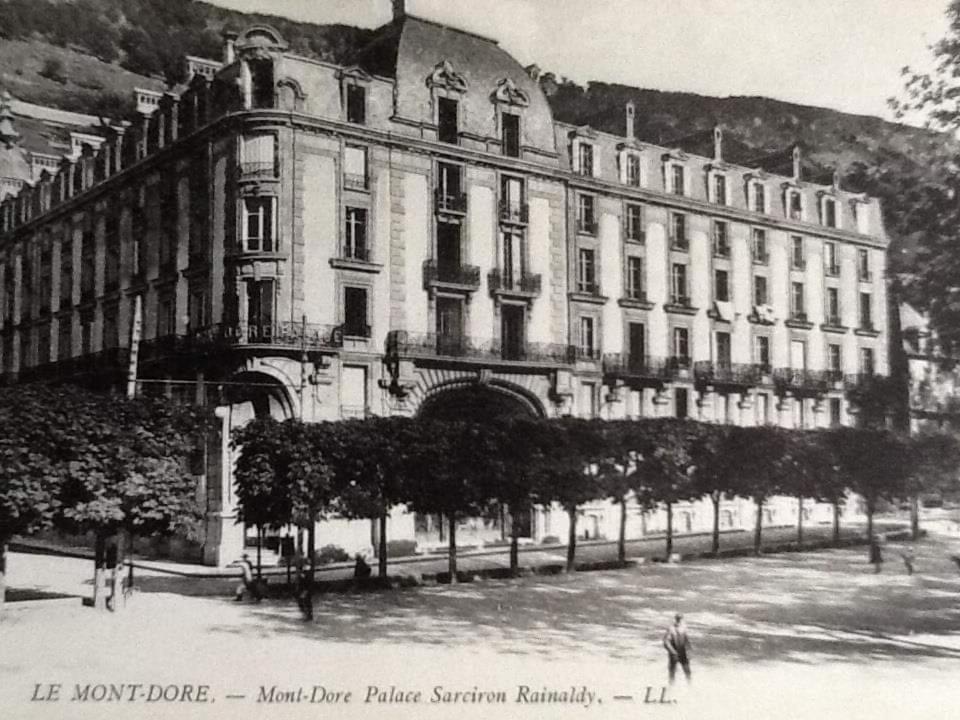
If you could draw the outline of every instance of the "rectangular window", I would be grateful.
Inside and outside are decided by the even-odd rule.
[[[640,157],[635,154],[631,153],[626,155],[626,181],[629,186],[638,187],[641,185],[641,168]]]
[[[341,418],[363,418],[367,416],[368,406],[367,387],[368,383],[367,374],[367,367],[343,365],[341,379]]]
[[[343,257],[351,259],[366,261],[370,259],[367,242],[367,210],[363,208],[351,207],[346,208]]]
[[[598,292],[596,280],[595,253],[593,249],[585,248],[580,248],[578,254],[578,269],[577,286],[578,292],[590,294],[594,294]]]
[[[60,316],[58,323],[58,347],[57,356],[59,360],[65,360],[72,357],[72,318],[69,316]]]
[[[119,286],[120,252],[119,222],[117,216],[111,216],[106,219],[105,234],[104,286],[106,293],[116,290]]]
[[[275,297],[275,281],[271,279],[265,280],[246,280],[247,298],[247,310],[248,338],[250,342],[268,342],[273,336]]]
[[[713,222],[713,252],[716,257],[729,257],[730,251],[728,229],[728,223],[717,220]]]
[[[790,354],[791,368],[799,370],[806,370],[806,343],[801,340],[791,340],[790,345]]]
[[[757,306],[763,306],[767,305],[769,299],[768,292],[767,277],[760,275],[756,275],[754,278],[754,304]]]
[[[158,299],[157,314],[157,322],[156,337],[165,337],[176,334],[176,307],[175,298],[171,296],[166,296]]]
[[[727,205],[727,191],[726,176],[720,174],[714,175],[714,202],[721,205]]]
[[[752,233],[752,255],[754,263],[765,264],[768,262],[768,256],[766,234],[765,230],[758,228],[753,228]]]
[[[41,316],[49,315],[52,299],[52,252],[50,247],[47,245],[41,249],[40,256],[40,260],[38,290],[38,311]]]
[[[875,363],[874,352],[872,348],[860,348],[860,370],[863,375],[873,375],[875,372]]]
[[[626,289],[628,298],[636,300],[645,300],[646,296],[643,279],[643,258],[636,256],[629,256],[627,259],[627,285]]]
[[[689,363],[689,330],[685,327],[674,327],[672,337],[673,342],[672,349],[674,362],[679,366],[686,367]]]
[[[439,209],[448,212],[464,213],[466,209],[466,199],[463,192],[462,167],[455,164],[438,162],[437,187],[437,198]]]
[[[770,357],[770,337],[763,335],[755,336],[755,362],[765,370],[769,370],[771,364]]]
[[[828,227],[834,228],[837,227],[836,202],[831,198],[825,198],[823,201],[823,224]]]
[[[835,287],[827,287],[827,324],[833,326],[841,326],[839,299],[839,290]]]
[[[827,241],[824,245],[825,251],[826,273],[832,276],[838,276],[840,271],[838,253],[836,243]]]
[[[869,251],[865,249],[858,249],[858,273],[860,281],[870,281],[872,278],[870,267]]]
[[[344,287],[344,335],[360,337],[370,337],[370,329],[367,319],[367,292],[366,288],[350,287]]]
[[[715,300],[721,302],[730,302],[729,285],[729,271],[717,269],[715,270],[714,287],[714,292]]]
[[[791,264],[794,269],[805,269],[805,261],[804,242],[802,237],[798,236],[792,236],[791,241],[792,245],[791,246]]]
[[[108,308],[105,308],[103,313],[102,346],[105,349],[112,349],[119,346],[118,319],[118,308],[114,305]]]
[[[674,263],[672,266],[671,281],[671,302],[676,305],[685,306],[689,304],[689,300],[687,284],[687,266],[683,263]]]
[[[580,353],[581,357],[593,357],[595,345],[594,320],[592,317],[582,316],[579,323],[579,338],[578,338]]]
[[[643,217],[642,206],[634,204],[627,204],[625,216],[625,234],[627,239],[636,242],[644,242],[645,238],[645,233],[643,223]]]
[[[241,143],[240,173],[245,176],[262,176],[273,177],[276,173],[276,157],[275,136],[271,134],[260,134],[244,136]]]
[[[672,166],[671,175],[672,180],[671,191],[673,194],[680,195],[685,195],[685,167],[676,164]]]
[[[670,223],[670,237],[671,245],[674,249],[685,250],[689,247],[686,231],[686,215],[679,213],[672,213]]]
[[[716,344],[716,362],[722,367],[730,367],[732,354],[731,349],[731,335],[727,332],[717,332],[715,336]]]
[[[595,199],[592,195],[582,194],[577,195],[577,228],[579,232],[590,234],[596,234]]]
[[[594,149],[591,144],[581,141],[578,145],[578,163],[577,170],[580,175],[589,176],[593,176],[594,172]]]
[[[437,297],[437,312],[436,317],[439,348],[442,354],[462,354],[464,341],[463,328],[463,303],[461,299],[452,297]]]
[[[791,285],[791,314],[793,318],[800,320],[805,320],[806,318],[804,299],[804,284],[799,282],[793,282]]]
[[[136,278],[142,279],[142,275],[146,272],[146,251],[147,247],[146,236],[146,214],[142,205],[137,205],[132,208],[131,229],[131,274]]]
[[[193,289],[188,296],[188,314],[189,330],[192,334],[208,327],[207,293],[205,289]]]
[[[760,213],[766,213],[766,199],[765,186],[759,183],[754,183],[752,187],[752,206],[754,211]]]
[[[80,353],[82,357],[92,353],[93,323],[94,318],[92,312],[83,312],[80,317]]]
[[[440,142],[455,144],[459,144],[459,131],[458,122],[459,104],[457,100],[442,97],[438,99],[438,138]]]
[[[366,87],[359,85],[352,84],[347,86],[346,94],[347,98],[347,121],[351,123],[361,124],[365,124],[366,118]]]
[[[829,422],[831,428],[836,428],[841,426],[841,402],[840,398],[830,398],[829,403]]]
[[[862,329],[871,330],[873,329],[872,313],[872,299],[870,293],[860,293],[860,326]]]
[[[843,368],[842,361],[842,347],[840,344],[832,343],[828,345],[828,369],[833,373],[841,373]]]
[[[629,346],[629,361],[632,366],[639,367],[643,362],[646,354],[645,349],[645,328],[644,324],[630,322],[628,328],[629,334],[628,338]]]
[[[368,182],[367,149],[363,147],[347,145],[344,150],[343,167],[343,177],[344,187],[348,189],[363,190],[367,188]]]
[[[249,252],[272,252],[274,248],[274,207],[275,199],[271,197],[248,197],[243,199],[243,237],[244,249]]]
[[[798,221],[802,219],[802,196],[800,192],[796,190],[793,190],[788,192],[788,215],[790,219]]]
[[[581,417],[594,418],[597,414],[597,401],[596,384],[592,382],[582,382],[580,388],[581,392],[580,403]]]
[[[517,115],[506,113],[501,114],[502,124],[502,148],[505,155],[511,157],[520,157],[520,117]]]
[[[93,300],[94,294],[95,256],[95,237],[92,230],[83,232],[81,250],[81,273],[80,280],[81,302]]]

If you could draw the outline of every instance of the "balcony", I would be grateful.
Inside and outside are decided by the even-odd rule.
[[[786,368],[775,368],[773,372],[773,382],[778,394],[789,392],[796,396],[818,396],[824,394],[829,388],[831,380],[830,375],[827,371],[816,371],[804,369]]]
[[[694,365],[694,379],[697,384],[721,387],[745,388],[759,385],[763,376],[763,368],[759,365],[751,363],[739,363],[708,361],[697,361]]]
[[[685,252],[689,251],[689,238],[685,236],[679,236],[671,235],[670,240],[670,248],[677,251]]]
[[[730,244],[726,241],[719,241],[715,240],[713,244],[713,256],[719,258],[730,258]]]
[[[467,193],[459,192],[452,193],[435,190],[435,201],[436,213],[461,216],[466,214],[467,210]]]
[[[373,273],[381,271],[382,265],[374,261],[372,249],[365,244],[359,245],[355,244],[341,247],[336,257],[329,258],[329,265],[334,268],[339,269]]]
[[[810,330],[814,325],[810,322],[806,312],[800,311],[793,311],[784,323],[789,328]]]
[[[596,220],[588,218],[577,218],[576,224],[577,232],[583,234],[592,235],[596,235],[597,231],[597,224]]]
[[[503,296],[531,299],[540,295],[542,286],[542,278],[540,274],[518,273],[507,273],[500,270],[493,270],[488,273],[488,282],[491,294],[496,297]]]
[[[605,381],[621,380],[628,385],[637,386],[642,386],[646,385],[660,387],[675,376],[667,359],[626,353],[612,353],[603,356],[603,372]]]
[[[344,173],[343,178],[343,188],[349,190],[366,191],[368,188],[368,181],[366,175],[362,174],[348,173]]]
[[[624,295],[618,300],[618,304],[622,307],[649,310],[654,306],[654,303],[649,301],[645,290],[641,288],[626,287]]]
[[[828,263],[825,269],[826,276],[837,277],[840,275],[840,267],[838,263]]]
[[[838,313],[832,315],[828,315],[823,324],[821,324],[821,330],[834,333],[844,333],[847,331],[847,327],[842,324],[842,320]]]
[[[195,350],[213,346],[260,345],[302,350],[319,349],[335,349],[343,346],[344,326],[339,326],[286,321],[268,324],[234,323],[215,324],[192,332],[185,336],[183,347]]]
[[[696,314],[697,310],[692,304],[691,298],[687,295],[671,294],[670,301],[664,307],[665,311],[685,315],[692,315]]]
[[[856,335],[868,337],[876,337],[879,335],[879,331],[870,319],[861,319],[859,326],[854,331]]]
[[[529,209],[527,203],[519,202],[510,202],[501,200],[499,203],[499,218],[501,222],[514,225],[526,225],[529,221]]]
[[[438,261],[434,259],[427,259],[423,265],[424,289],[429,290],[440,288],[446,290],[464,292],[474,292],[479,288],[481,275],[479,266],[461,264],[452,262]]]
[[[259,161],[255,162],[241,162],[238,166],[238,176],[242,179],[272,179],[277,177],[277,170],[276,163],[272,161]]]
[[[507,363],[531,366],[573,365],[575,355],[570,345],[532,342],[512,343],[496,339],[478,339],[463,335],[447,335],[432,333],[411,333],[404,331],[392,331],[388,334],[386,352],[387,356],[394,359],[405,358],[424,361],[462,362],[480,365]]]
[[[769,264],[769,254],[767,250],[763,249],[755,249],[752,254],[752,261],[754,264],[765,265]]]

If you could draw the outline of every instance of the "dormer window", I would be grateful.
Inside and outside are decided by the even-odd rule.
[[[856,223],[857,231],[862,234],[869,234],[869,223],[868,204],[863,200],[858,199],[851,202],[851,207],[854,217]]]
[[[517,114],[504,113],[501,115],[502,135],[502,146],[503,154],[509,157],[520,157],[520,118]]]
[[[788,189],[786,192],[786,212],[789,219],[797,221],[802,221],[803,217],[803,202],[802,193],[797,189]]]
[[[677,164],[672,164],[669,175],[670,179],[670,186],[669,190],[672,194],[679,195],[685,195],[685,170],[684,166]]]
[[[712,193],[711,199],[715,204],[726,205],[727,203],[727,179],[725,175],[718,173],[713,174]]]
[[[640,187],[641,183],[641,164],[639,155],[635,153],[625,153],[624,160],[624,183],[633,187]]]
[[[761,264],[767,264],[769,257],[767,247],[767,240],[765,230],[760,228],[754,228],[752,232],[752,258],[754,263]]]
[[[750,209],[758,213],[767,213],[766,188],[760,181],[753,181],[750,186]]]
[[[825,227],[838,228],[837,206],[835,198],[827,196],[823,196],[821,203],[821,222]]]
[[[452,144],[459,144],[459,127],[458,122],[459,104],[457,100],[441,96],[438,100],[438,116],[437,120],[438,130],[438,141]]]
[[[346,108],[347,122],[358,124],[366,124],[366,89],[363,85],[351,84],[346,86]]]
[[[585,142],[579,142],[577,150],[577,164],[576,171],[581,175],[590,176],[594,176],[594,150],[593,145]]]

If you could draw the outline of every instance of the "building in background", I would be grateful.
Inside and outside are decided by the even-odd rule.
[[[105,389],[126,383],[133,307],[143,304],[143,333],[138,355],[140,389],[217,406],[224,434],[207,455],[205,561],[224,564],[239,556],[245,534],[235,523],[228,432],[259,414],[319,421],[376,414],[577,416],[612,418],[675,416],[714,422],[808,428],[855,423],[857,409],[846,397],[863,375],[887,374],[886,245],[878,201],[804,179],[799,149],[749,162],[725,156],[721,129],[659,146],[634,137],[634,105],[625,106],[623,136],[557,123],[535,78],[493,40],[404,14],[400,3],[394,19],[345,67],[291,54],[277,31],[263,25],[226,37],[222,62],[191,58],[192,78],[180,92],[141,97],[134,122],[110,125],[47,170],[18,178],[24,187],[0,203],[0,362],[7,382],[76,380]],[[370,524],[335,520],[326,522],[320,538],[352,550],[372,544]],[[14,131],[27,121],[5,106],[0,122],[0,169],[12,167],[9,156],[32,157]],[[438,542],[437,521],[395,511],[390,536]],[[564,514],[540,509],[529,518],[533,540],[566,534]],[[611,535],[615,514],[602,502],[583,509],[588,537]],[[675,510],[680,532],[710,528],[711,511],[695,502]],[[721,510],[725,529],[752,524],[752,504],[733,500]],[[765,507],[767,525],[794,523],[797,505],[787,499]],[[660,516],[638,514],[630,521],[633,534],[657,531]],[[501,529],[477,519],[473,537],[499,536]]]

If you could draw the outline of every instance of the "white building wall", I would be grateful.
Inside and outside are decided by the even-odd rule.
[[[648,353],[654,357],[664,357],[669,356],[668,321],[662,306],[668,301],[669,285],[666,230],[663,216],[657,215],[658,222],[652,222],[647,225],[646,246],[646,257],[648,289],[648,300],[657,304],[648,314]]]
[[[531,342],[549,343],[553,341],[550,331],[551,317],[551,299],[553,291],[552,281],[553,277],[550,265],[550,210],[549,201],[542,197],[530,197],[529,202],[529,222],[527,230],[530,271],[534,274],[540,274],[542,283],[540,296],[534,300],[529,314],[530,322],[528,330],[528,337]]]
[[[304,286],[303,311],[310,323],[332,324],[336,323],[336,306],[333,290],[336,276],[328,261],[337,254],[337,233],[339,226],[336,204],[336,169],[333,157],[309,153],[304,159],[303,192],[308,201],[304,203],[303,216],[304,250],[303,272],[305,279]]]
[[[692,338],[691,357],[694,362],[708,360],[712,357],[712,341],[711,322],[706,313],[710,309],[713,295],[713,286],[710,259],[711,254],[708,219],[693,215],[689,232],[689,260],[688,275],[689,291],[692,305],[699,310],[692,320]]]
[[[600,285],[602,293],[610,298],[603,306],[601,312],[602,336],[602,353],[620,353],[623,348],[623,324],[621,320],[622,311],[615,300],[623,296],[623,271],[624,261],[622,253],[621,231],[619,217],[613,212],[608,211],[602,213],[599,218],[598,234],[600,249]]]
[[[404,213],[402,234],[405,257],[405,307],[407,330],[416,333],[425,333],[433,330],[428,323],[428,300],[427,293],[423,291],[423,263],[430,255],[430,237],[428,212],[432,205],[426,175],[410,172],[403,176]]]
[[[481,268],[481,285],[470,302],[469,323],[467,335],[480,339],[487,339],[494,336],[493,300],[490,298],[487,274],[490,269],[496,266],[497,242],[494,219],[496,210],[494,194],[491,188],[474,184],[468,188],[468,221],[466,263],[477,265]]]

